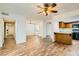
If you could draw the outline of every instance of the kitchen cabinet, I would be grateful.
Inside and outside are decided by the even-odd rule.
[[[54,33],[55,38],[55,42],[66,44],[71,45],[72,43],[72,37],[70,33]]]
[[[72,28],[72,23],[71,23],[59,22],[59,28]]]
[[[64,28],[65,27],[65,23],[63,22],[59,22],[59,28]]]
[[[70,23],[65,23],[65,28],[72,28],[72,24]]]

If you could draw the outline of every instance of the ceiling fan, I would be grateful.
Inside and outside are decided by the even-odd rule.
[[[59,11],[55,10],[54,11],[54,7],[58,6],[57,5],[56,3],[45,3],[44,2],[43,7],[39,6],[36,6],[41,9],[40,13],[39,11],[38,14],[43,13],[44,13],[46,17],[49,13],[57,13]]]

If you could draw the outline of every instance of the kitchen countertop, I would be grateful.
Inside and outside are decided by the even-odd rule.
[[[72,32],[53,32],[56,33],[67,34],[72,34]]]

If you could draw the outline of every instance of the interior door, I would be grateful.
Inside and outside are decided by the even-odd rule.
[[[52,24],[51,23],[47,23],[46,26],[46,35],[50,35],[51,37],[52,31]]]

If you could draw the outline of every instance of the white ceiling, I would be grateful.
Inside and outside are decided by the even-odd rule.
[[[55,14],[53,13],[47,16],[45,16],[42,14],[37,14],[38,11],[39,13],[40,9],[35,6],[39,5],[43,5],[39,3],[8,3],[10,4],[4,3],[5,4],[1,3],[0,4],[0,10],[1,12],[12,13],[23,14],[29,17],[35,17],[37,19],[52,19],[50,18],[59,14],[61,14],[67,12],[68,12],[79,9],[79,3],[57,3],[57,7],[56,8],[58,11],[59,12]]]

